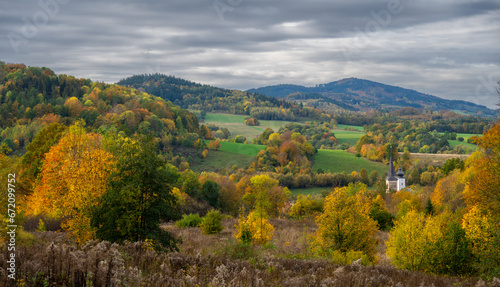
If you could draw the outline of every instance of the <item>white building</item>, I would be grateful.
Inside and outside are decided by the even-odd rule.
[[[391,152],[390,158],[388,175],[386,179],[386,183],[388,187],[387,192],[391,189],[398,191],[406,187],[405,182],[404,173],[401,168],[399,168],[397,174],[395,171],[393,163],[392,153]]]

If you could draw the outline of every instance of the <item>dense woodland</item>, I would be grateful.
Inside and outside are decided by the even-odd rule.
[[[1,284],[34,286],[55,285],[78,286],[108,286],[145,284],[151,286],[170,284],[229,286],[290,284],[297,287],[305,280],[315,286],[333,286],[343,281],[345,286],[370,285],[395,286],[399,283],[409,285],[432,284],[443,286],[455,283],[465,286],[496,286],[500,272],[500,170],[500,124],[486,120],[475,122],[465,116],[462,125],[456,114],[406,110],[379,114],[366,113],[334,115],[323,113],[314,121],[309,121],[314,110],[297,105],[271,101],[246,92],[229,91],[225,101],[217,89],[170,77],[135,76],[134,81],[143,81],[139,89],[100,83],[53,73],[50,69],[0,63],[1,126],[0,179],[16,173],[17,235],[17,255],[31,259],[18,264],[18,282],[9,281],[2,275]],[[254,142],[265,146],[250,165],[212,172],[197,173],[190,169],[190,162],[216,152],[224,138],[238,142],[223,128],[200,124],[196,116],[174,103],[186,104],[189,93],[198,105],[214,101],[218,109],[239,103],[243,114],[251,116],[253,111],[280,109],[283,116],[308,117],[301,124],[291,123],[276,131],[267,128]],[[313,158],[318,148],[335,146],[334,126],[350,116],[353,123],[366,120],[365,134],[352,149],[373,160],[386,161],[390,154],[407,173],[408,190],[386,192],[385,176],[363,170],[333,174],[313,169]],[[483,137],[473,139],[479,148],[465,161],[453,159],[438,167],[413,159],[410,152],[427,147],[434,152],[450,151],[446,144],[464,125],[485,130]],[[1,187],[1,256],[7,256],[7,187]],[[322,194],[293,196],[289,187],[325,186]],[[165,87],[163,85],[179,87],[161,98],[148,94],[143,86]],[[0,270],[3,275],[8,264],[1,260]],[[441,124],[449,130],[429,130]],[[217,268],[202,262],[212,262]]]

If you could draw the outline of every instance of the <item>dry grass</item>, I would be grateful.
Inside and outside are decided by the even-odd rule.
[[[462,278],[440,277],[427,274],[396,269],[387,263],[386,259],[382,259],[380,265],[364,267],[356,264],[341,266],[327,260],[307,258],[307,237],[315,231],[316,226],[313,220],[294,221],[285,219],[275,219],[271,221],[276,229],[273,243],[265,247],[242,249],[251,252],[245,260],[233,259],[230,253],[240,246],[232,240],[237,219],[225,219],[223,223],[225,227],[224,231],[215,235],[203,235],[198,228],[179,229],[174,224],[168,224],[164,227],[174,234],[183,238],[180,253],[163,253],[150,250],[143,242],[127,243],[121,245],[92,241],[78,248],[64,233],[42,232],[35,232],[36,242],[28,246],[19,246],[15,257],[19,259],[17,267],[17,283],[6,278],[6,257],[8,253],[6,244],[0,245],[0,286],[436,286],[500,286],[500,280],[487,282],[474,278]],[[381,241],[387,239],[387,233],[382,232],[377,235]],[[377,252],[383,253],[386,246],[380,245]]]
[[[465,161],[470,155],[471,154],[438,154],[418,153],[411,153],[412,158],[415,160],[419,159],[423,162],[427,162],[430,165],[438,167],[443,166],[445,162],[449,159],[458,158]]]

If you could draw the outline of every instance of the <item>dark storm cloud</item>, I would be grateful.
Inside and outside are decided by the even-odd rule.
[[[409,88],[447,98],[467,100],[493,107],[498,100],[493,88],[496,80],[500,80],[500,57],[498,48],[500,43],[500,1],[446,0],[431,1],[391,0],[332,1],[326,0],[299,1],[295,0],[224,0],[206,1],[196,0],[102,1],[43,0],[39,1],[5,1],[0,4],[0,60],[49,67],[58,72],[110,83],[134,74],[159,72],[218,86],[243,89],[281,83],[312,85],[329,82],[346,77],[359,77]]]

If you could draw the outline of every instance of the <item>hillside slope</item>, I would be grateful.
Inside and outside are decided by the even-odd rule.
[[[27,67],[23,64],[7,64],[0,61],[0,144],[18,154],[22,154],[37,132],[49,124],[57,122],[68,126],[78,120],[84,120],[88,129],[93,130],[103,130],[114,129],[130,134],[138,133],[151,134],[164,141],[163,146],[167,146],[176,137],[186,134],[196,134],[199,130],[198,120],[192,113],[160,98],[129,88],[117,85],[94,82],[88,79],[78,79],[74,77],[65,75],[58,75],[48,68]]]

